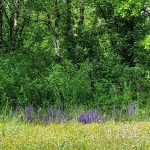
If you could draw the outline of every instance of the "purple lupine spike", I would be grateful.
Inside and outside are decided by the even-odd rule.
[[[95,122],[96,118],[96,113],[94,111],[90,111],[90,113],[89,111],[87,115],[88,123],[90,123]]]
[[[34,121],[34,117],[31,115],[27,115],[26,119],[30,122],[33,122]]]
[[[53,119],[56,119],[56,112],[53,112],[53,116],[52,114]]]
[[[86,124],[88,123],[97,122],[101,122],[102,118],[101,119],[102,116],[100,111],[96,110],[91,110],[93,111],[90,111],[86,114],[80,114],[79,118],[79,122]]]
[[[129,103],[128,110],[128,114],[129,116],[133,116],[137,113],[138,109],[138,105],[133,101],[130,105]]]
[[[25,112],[28,113],[32,113],[33,112],[33,108],[32,105],[28,105],[30,106],[25,107]]]
[[[44,115],[42,118],[42,122],[45,123],[51,123],[52,121],[52,117],[50,116]]]
[[[53,116],[53,111],[50,107],[48,110],[48,114],[49,116]]]
[[[98,122],[99,122],[100,118],[101,116],[102,118],[102,115],[100,111],[98,110],[93,110],[89,112],[88,111],[87,118],[88,116],[88,120],[89,122],[87,123]]]
[[[62,111],[57,110],[59,111],[56,111],[53,115],[53,117],[54,119],[60,117],[62,113],[60,112]]]
[[[47,116],[47,122],[50,123],[52,122],[52,117],[51,116]]]
[[[99,123],[103,122],[103,118],[102,117],[98,117],[97,122],[98,123]]]
[[[52,116],[51,117],[53,121],[58,121],[61,117],[63,114],[61,111],[57,110],[58,111],[53,111]]]
[[[64,123],[68,120],[68,117],[65,115],[63,115],[58,121],[59,124]]]
[[[91,123],[90,122],[90,120],[87,114],[85,114],[85,124]]]
[[[130,106],[132,105],[128,106],[128,112],[129,116],[130,116],[134,114],[134,110],[132,106]]]
[[[101,112],[102,111],[98,111],[97,118],[97,122],[99,123],[103,122],[105,118]]]
[[[85,124],[87,123],[86,115],[82,113],[81,113],[79,117],[79,120],[78,121]]]
[[[26,117],[27,121],[32,122],[34,120],[33,113],[33,109],[32,105],[30,105],[26,107],[25,110]]]

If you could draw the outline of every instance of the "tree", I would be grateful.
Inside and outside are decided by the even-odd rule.
[[[58,0],[54,0],[54,9],[55,19],[54,23],[55,21],[54,26],[55,24],[54,29],[54,45],[55,53],[56,57],[60,57],[60,47],[59,32],[59,25],[60,15],[58,7]]]
[[[0,46],[2,46],[3,42],[3,0],[0,0]]]

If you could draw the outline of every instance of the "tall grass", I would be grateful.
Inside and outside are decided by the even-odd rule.
[[[59,125],[53,123],[49,125],[37,124],[32,124],[19,122],[15,120],[13,120],[7,123],[0,123],[0,149],[4,150],[42,150],[40,149],[47,150],[97,150],[95,149],[102,150],[142,150],[146,150],[150,149],[150,123],[145,121],[145,122],[118,123],[111,121],[99,124],[93,123],[95,124],[86,124],[86,125],[78,123],[73,122],[69,122],[64,124]]]
[[[106,114],[97,109],[91,109],[89,112],[88,109],[83,107],[71,109],[61,110],[62,108],[57,109],[55,108],[34,109],[31,105],[24,108],[18,108],[14,110],[7,106],[1,110],[0,117],[0,150],[33,150],[42,150],[90,150],[114,150],[150,150],[150,117],[148,108],[135,110],[135,106],[132,102],[129,106],[126,111],[122,110],[113,110],[110,114]]]

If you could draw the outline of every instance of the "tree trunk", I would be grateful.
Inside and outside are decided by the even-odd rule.
[[[50,21],[51,17],[50,19],[50,14],[47,13],[47,18],[46,23],[49,33],[51,29],[51,19]]]
[[[71,23],[71,0],[66,0],[67,6],[67,18],[66,22],[67,28],[67,32],[66,33],[68,38],[68,40],[71,34],[71,28],[72,30]]]
[[[85,2],[86,1],[82,0],[80,2],[80,14],[79,27],[81,29],[84,23],[84,18],[85,6]]]
[[[54,12],[55,16],[54,27],[54,43],[55,55],[58,57],[60,57],[60,48],[59,33],[59,22],[60,16],[58,8],[58,0],[54,0]]]
[[[18,19],[18,10],[19,4],[19,0],[15,0],[14,3],[14,7],[15,11],[14,9],[13,22],[13,26],[12,30],[13,32],[12,33],[14,34],[12,35],[14,40],[16,40],[17,31]]]
[[[134,67],[135,63],[134,63],[135,47],[135,41],[134,36],[135,28],[135,24],[136,24],[134,20],[134,16],[133,18],[127,21],[125,21],[125,24],[126,28],[125,33],[126,33],[128,37],[125,41],[127,43],[126,45],[126,49],[123,49],[124,54],[123,52],[123,54],[125,63],[129,65],[130,67]]]
[[[68,51],[69,57],[71,57],[72,60],[75,59],[75,51],[73,51],[74,45],[74,43],[72,31],[72,20],[71,5],[71,0],[66,0],[67,9],[66,12],[66,36],[65,34],[66,38],[65,36],[66,40],[66,46]]]
[[[3,0],[0,0],[0,47],[2,45],[3,41]]]
[[[17,36],[16,38],[17,34],[18,23],[19,11],[18,13],[19,5],[19,0],[14,0],[13,6],[14,8],[13,12],[14,11],[11,16],[10,21],[10,40],[9,38],[10,42],[10,48],[13,49],[14,49],[16,45],[16,42],[17,38],[16,40]]]

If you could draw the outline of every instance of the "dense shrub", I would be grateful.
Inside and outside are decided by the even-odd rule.
[[[116,59],[112,59],[108,61],[104,61],[105,59],[99,62],[94,61],[92,62],[86,61],[81,63],[75,64],[68,60],[64,60],[60,63],[52,63],[48,60],[44,60],[40,55],[32,56],[38,53],[32,54],[32,55],[20,53],[12,53],[9,57],[4,55],[0,59],[0,105],[2,106],[9,105],[14,107],[19,106],[25,106],[31,104],[35,106],[49,106],[50,104],[58,106],[63,103],[68,107],[73,106],[77,106],[82,105],[90,107],[98,107],[107,112],[108,111],[114,109],[118,109],[123,108],[133,101],[138,101],[139,107],[147,106],[149,97],[148,80],[149,76],[148,74],[148,70],[139,65],[134,67],[130,67],[117,63]],[[43,58],[45,57],[43,54]]]
[[[76,65],[74,65],[70,62],[68,61],[66,61],[62,64],[54,64],[51,69],[47,78],[47,80],[49,88],[53,93],[54,99],[57,104],[59,104],[62,102],[64,102],[68,104],[77,104],[77,105],[81,104],[85,104],[89,103],[92,97],[89,74],[90,64],[88,63],[84,63],[80,64],[80,68],[78,69]]]

